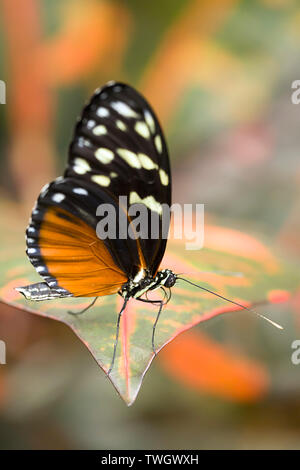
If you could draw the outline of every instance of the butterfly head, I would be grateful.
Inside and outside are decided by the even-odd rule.
[[[155,279],[159,282],[159,287],[163,286],[169,288],[173,287],[175,285],[177,278],[176,274],[174,273],[169,269],[165,269],[165,270],[158,272]]]
[[[154,277],[146,274],[143,278],[137,280],[137,275],[134,280],[129,280],[122,288],[121,293],[124,298],[139,298],[148,291],[158,289],[156,288],[165,287],[169,288],[173,287],[176,281],[177,277],[170,269],[165,269],[156,273],[158,274]]]

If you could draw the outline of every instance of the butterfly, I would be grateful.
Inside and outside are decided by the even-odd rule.
[[[248,308],[178,276],[170,269],[159,270],[166,248],[167,238],[162,234],[169,229],[169,221],[164,221],[167,226],[163,231],[163,208],[171,206],[171,173],[167,145],[159,122],[153,110],[144,97],[129,85],[117,82],[110,82],[96,90],[78,120],[70,146],[67,167],[64,174],[42,188],[26,231],[27,256],[36,270],[43,278],[42,282],[16,288],[27,300],[40,301],[69,297],[94,297],[93,303],[80,312],[68,312],[74,314],[82,314],[94,304],[98,297],[115,294],[122,296],[123,304],[118,316],[112,361],[108,373],[112,371],[118,342],[120,320],[128,302],[132,298],[157,305],[158,311],[152,334],[152,347],[155,355],[154,333],[162,308],[170,299],[170,295],[161,300],[148,300],[147,292],[159,289],[171,289],[179,278],[243,308]],[[140,238],[133,229],[133,236],[117,236],[99,237],[97,229],[99,221],[98,208],[106,204],[114,208],[119,215],[116,221],[117,227],[125,220],[127,229],[132,228],[133,220],[128,214],[135,204],[142,205],[147,212],[147,221],[150,234],[154,220],[158,226],[158,237]],[[127,197],[128,208],[120,207],[120,197]]]
[[[141,296],[160,287],[170,288],[176,283],[176,276],[170,269],[158,270],[165,251],[167,239],[162,237],[162,205],[171,205],[171,175],[167,145],[157,117],[145,98],[129,85],[117,82],[109,82],[94,93],[78,120],[70,146],[67,167],[63,176],[56,179],[42,189],[31,215],[31,219],[26,231],[27,256],[44,281],[16,289],[29,300],[39,301],[69,297],[94,297],[94,302],[99,297],[118,293],[125,299],[118,317],[117,334],[122,313],[131,298],[159,304],[159,314],[165,301],[151,301]],[[129,210],[132,204],[141,204],[146,208],[151,231],[151,212],[157,214],[159,237],[154,239],[109,237],[102,241],[97,235],[97,208],[102,204],[109,204],[117,210],[120,196],[127,196]],[[129,226],[131,218],[126,218]]]

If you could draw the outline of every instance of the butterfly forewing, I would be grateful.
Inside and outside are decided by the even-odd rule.
[[[129,86],[119,83],[110,83],[93,94],[90,102],[86,105],[76,126],[73,139],[70,145],[68,164],[64,176],[59,178],[42,190],[32,216],[31,222],[27,230],[27,253],[31,262],[48,283],[56,284],[77,296],[101,295],[117,292],[122,284],[137,274],[142,266],[151,276],[156,273],[165,250],[166,239],[162,238],[162,204],[171,204],[171,181],[168,154],[165,140],[156,116],[144,98]],[[149,238],[130,237],[120,238],[118,232],[121,219],[130,225],[131,220],[127,213],[127,209],[137,202],[147,208],[149,225],[148,230]],[[102,204],[108,204],[115,209],[117,228],[115,235],[102,240],[97,237],[96,230],[99,219],[97,208]],[[154,222],[158,223],[159,238],[151,239],[151,226]],[[127,207],[119,206],[119,196],[127,196]]]

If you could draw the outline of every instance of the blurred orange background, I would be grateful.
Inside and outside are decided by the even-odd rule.
[[[258,235],[285,251],[287,256],[299,261],[300,249],[299,191],[300,107],[291,102],[292,82],[300,77],[300,8],[297,0],[154,0],[150,2],[89,0],[0,0],[0,79],[6,82],[6,104],[0,105],[0,189],[1,207],[17,206],[18,214],[26,220],[42,186],[63,171],[74,124],[83,104],[95,88],[112,79],[127,82],[142,92],[156,110],[167,135],[173,172],[173,202],[205,203],[207,221]],[[291,342],[300,337],[299,298],[288,304],[270,306],[267,311],[284,317],[285,333],[279,336],[267,325],[249,318],[222,317],[181,335],[159,355],[134,407],[127,409],[79,342],[65,326],[15,310],[2,303],[0,307],[0,337],[9,345],[7,365],[0,365],[0,448],[126,449],[227,448],[300,448],[300,368],[291,363]]]

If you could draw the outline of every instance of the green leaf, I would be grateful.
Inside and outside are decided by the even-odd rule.
[[[256,239],[240,232],[220,227],[205,226],[205,248],[198,251],[186,251],[185,240],[170,240],[162,267],[167,267],[187,278],[235,301],[248,305],[266,300],[275,302],[289,299],[289,295],[299,286],[300,276],[297,270],[273,255],[263,244]],[[71,316],[67,310],[76,311],[88,305],[92,299],[88,298],[73,298],[40,302],[28,302],[13,288],[41,280],[26,257],[24,234],[26,223],[21,221],[14,207],[10,205],[9,216],[3,218],[2,236],[0,257],[1,263],[1,280],[0,299],[18,308],[62,322],[68,325],[86,346],[102,369],[107,371],[111,363],[115,338],[117,316],[122,304],[122,299],[116,295],[99,298],[94,306],[81,316]],[[128,405],[133,403],[138,393],[144,376],[154,358],[151,342],[153,325],[157,314],[157,307],[131,299],[121,319],[119,342],[115,364],[109,378],[116,389]],[[224,313],[241,309],[208,293],[187,284],[179,280],[172,290],[172,298],[163,310],[156,330],[155,343],[158,351],[179,334],[197,324]],[[6,219],[11,221],[9,228],[3,226]],[[153,293],[151,298],[158,298],[160,293]]]

